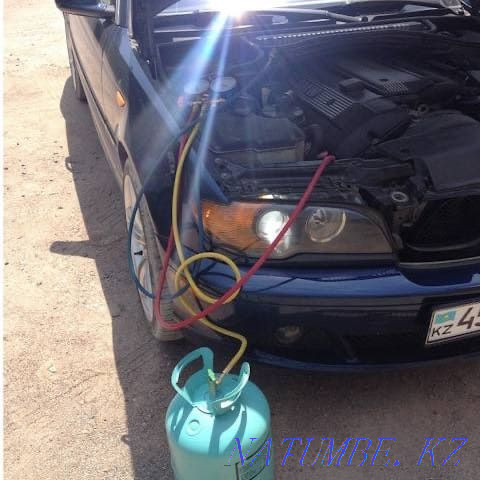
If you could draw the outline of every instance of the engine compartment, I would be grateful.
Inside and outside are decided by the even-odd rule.
[[[376,43],[349,42],[347,37],[343,38],[341,47],[329,52],[320,45],[294,49],[265,46],[254,39],[242,44],[242,64],[230,66],[228,61],[223,76],[216,76],[217,65],[202,80],[202,86],[195,93],[225,100],[232,99],[227,108],[219,110],[212,120],[206,166],[226,196],[231,199],[257,199],[265,195],[283,200],[297,199],[314,168],[327,152],[334,155],[337,161],[319,182],[312,200],[353,205],[370,209],[381,215],[387,225],[400,260],[407,262],[425,262],[461,259],[480,255],[480,36],[475,32],[436,32],[441,40],[438,48],[428,44],[421,46],[416,42],[395,45],[378,37]],[[462,41],[443,44],[444,38],[469,38],[469,46],[462,46]],[[261,67],[265,70],[248,89],[243,88]],[[187,85],[184,93],[193,94]]]

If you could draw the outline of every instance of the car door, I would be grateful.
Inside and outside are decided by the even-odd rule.
[[[103,79],[104,73],[104,51],[113,38],[112,34],[119,28],[115,21],[109,18],[99,18],[76,15],[68,15],[68,24],[70,29],[74,53],[80,69],[86,82],[86,95],[99,138],[106,156],[118,179],[119,175],[118,168],[118,160],[117,139],[115,133],[110,127],[106,114],[105,108]],[[109,5],[115,6],[120,0],[102,0]]]
[[[102,81],[102,60],[105,41],[107,31],[115,23],[110,19],[98,18],[76,15],[69,15],[68,21],[70,30],[72,35],[72,42],[74,50],[79,66],[84,74],[90,91],[99,109],[101,109],[103,104]],[[103,3],[115,4],[115,0],[108,0]]]

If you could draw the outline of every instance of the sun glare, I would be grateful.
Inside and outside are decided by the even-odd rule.
[[[252,9],[265,8],[272,8],[278,5],[279,1],[269,0],[244,0],[240,1],[236,0],[212,0],[212,9],[217,10],[221,12],[230,16],[239,16],[245,11]]]

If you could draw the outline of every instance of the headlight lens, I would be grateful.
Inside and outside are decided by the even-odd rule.
[[[286,213],[276,210],[270,210],[260,215],[257,221],[256,228],[256,232],[259,238],[268,242],[268,243],[272,243],[286,224],[288,220],[288,216]]]
[[[312,242],[319,243],[326,243],[331,241],[339,235],[341,234],[346,225],[346,215],[345,211],[339,209],[324,207],[314,209],[309,217],[306,224],[306,232]]]
[[[297,254],[392,254],[391,246],[378,223],[354,209],[327,207],[307,207],[299,216],[272,254],[271,259],[282,259]],[[251,257],[259,257],[267,246],[271,244],[286,223],[294,207],[286,205],[276,205],[261,203],[245,203],[235,202],[225,206],[207,200],[202,203],[202,216],[204,228],[216,244],[242,252]]]

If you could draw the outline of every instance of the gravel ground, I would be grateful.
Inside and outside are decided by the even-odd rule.
[[[5,11],[5,225],[5,476],[9,479],[171,479],[163,422],[165,409],[173,395],[168,376],[175,363],[192,347],[184,344],[161,346],[151,339],[141,320],[141,308],[127,271],[124,223],[121,196],[102,154],[87,107],[74,99],[66,54],[62,17],[49,0],[6,0]],[[390,454],[391,465],[384,468],[300,467],[301,446],[294,446],[286,467],[277,468],[277,479],[478,479],[480,362],[472,361],[431,369],[364,375],[309,375],[253,365],[253,378],[269,398],[273,413],[273,432],[278,466],[286,449],[279,444],[286,437],[313,437],[311,457],[321,437],[334,437],[340,444],[346,437],[369,437],[376,445],[378,437],[396,437],[397,445]],[[468,443],[457,453],[458,467],[415,467],[426,437],[469,437]],[[436,458],[439,463],[451,450],[439,447]]]

